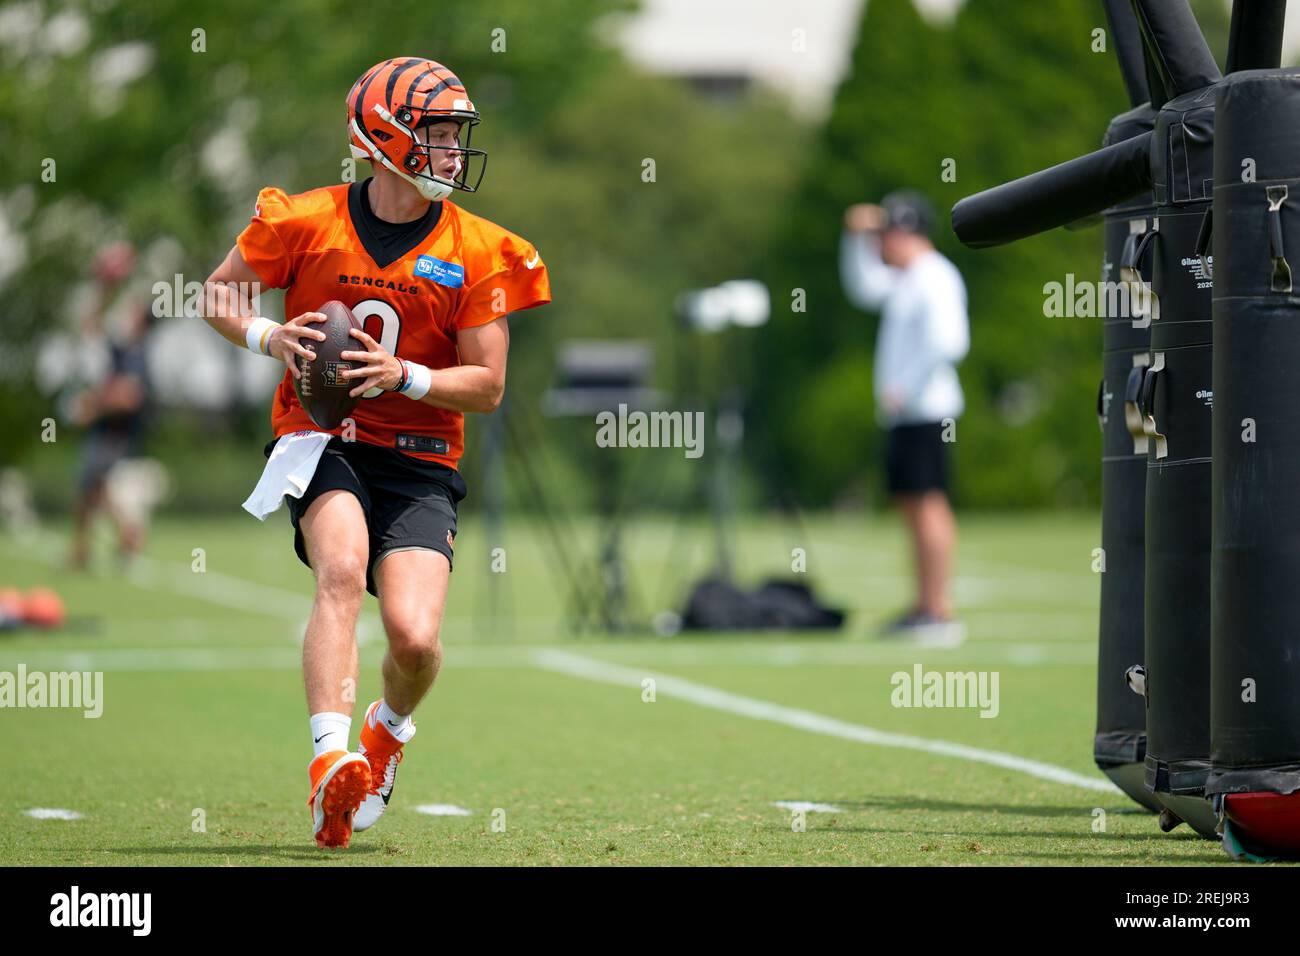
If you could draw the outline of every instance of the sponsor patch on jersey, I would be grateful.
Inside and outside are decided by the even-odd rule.
[[[443,285],[453,288],[463,287],[465,271],[463,266],[455,263],[446,262],[429,255],[422,255],[417,258],[414,269],[414,273],[417,277],[426,278]]]

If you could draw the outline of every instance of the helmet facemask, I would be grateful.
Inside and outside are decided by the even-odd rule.
[[[427,200],[438,201],[449,196],[452,190],[474,193],[480,185],[486,169],[486,151],[470,147],[471,130],[479,121],[477,113],[442,110],[423,110],[416,107],[399,106],[395,114],[391,114],[381,106],[376,105],[372,108],[385,122],[398,130],[409,146],[398,164],[389,158],[387,149],[376,149],[378,159],[387,167],[412,183]],[[453,121],[459,125],[459,130],[451,145],[428,142],[431,134],[420,132],[434,125]],[[455,172],[449,177],[430,172],[443,166],[442,159],[450,152],[455,160]],[[370,138],[382,141],[389,137],[381,130],[372,130]]]

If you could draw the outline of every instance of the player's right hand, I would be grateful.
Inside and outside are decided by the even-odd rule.
[[[849,207],[845,214],[845,228],[852,232],[877,232],[883,229],[886,219],[885,211],[879,206],[867,203],[860,203]]]
[[[321,330],[310,328],[308,324],[326,321],[326,316],[319,312],[306,312],[279,326],[271,335],[267,344],[267,350],[273,356],[285,362],[293,378],[297,380],[301,377],[295,357],[300,356],[310,361],[314,360],[316,354],[304,344],[302,340],[315,341],[324,341],[327,335]]]

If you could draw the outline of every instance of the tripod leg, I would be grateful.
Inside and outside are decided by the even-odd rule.
[[[595,576],[583,573],[571,563],[563,542],[575,540],[573,534],[562,531],[525,449],[515,417],[507,414],[503,419],[510,448],[514,453],[534,504],[541,516],[546,533],[544,537],[550,547],[556,565],[569,586],[570,596],[570,624],[577,633],[583,633],[593,616],[587,594],[589,587],[588,582],[597,583]]]

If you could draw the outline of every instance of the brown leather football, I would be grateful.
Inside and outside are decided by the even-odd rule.
[[[362,325],[347,306],[338,300],[330,300],[316,309],[327,317],[324,322],[311,323],[309,327],[326,332],[326,339],[322,341],[303,339],[303,344],[315,352],[315,360],[309,361],[300,356],[296,358],[301,376],[294,382],[299,401],[314,423],[323,430],[332,430],[340,426],[360,401],[360,397],[350,397],[349,393],[361,380],[338,377],[340,372],[362,364],[341,360],[341,353],[346,350],[364,351],[366,346],[348,334],[351,328],[361,329]]]

